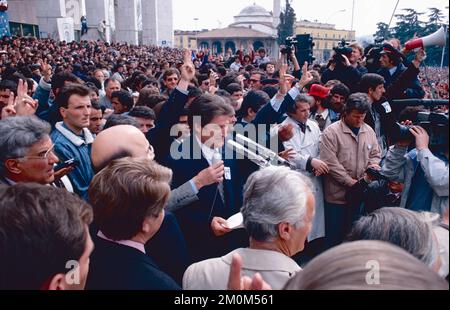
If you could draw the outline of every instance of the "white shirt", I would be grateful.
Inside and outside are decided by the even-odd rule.
[[[202,143],[197,135],[195,135],[195,138],[197,142],[201,147],[201,149],[203,156],[208,162],[211,167],[212,165],[212,161],[213,157],[216,152],[220,152],[217,150],[211,149],[211,148],[207,146]]]

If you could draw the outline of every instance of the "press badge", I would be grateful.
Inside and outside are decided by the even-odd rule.
[[[227,180],[231,180],[231,171],[230,167],[224,167],[224,178]]]
[[[384,107],[386,113],[391,113],[392,111],[392,109],[389,103],[390,102],[385,102],[381,105]]]

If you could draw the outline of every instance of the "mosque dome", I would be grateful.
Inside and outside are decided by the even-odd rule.
[[[240,12],[238,16],[272,16],[271,13],[261,6],[254,4],[253,5],[246,7]]]

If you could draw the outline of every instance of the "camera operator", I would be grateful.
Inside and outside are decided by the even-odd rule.
[[[399,80],[403,72],[407,70],[403,63],[404,56],[399,50],[395,49],[391,44],[385,43],[383,45],[383,49],[380,53],[380,65],[381,69],[377,73],[381,75],[386,80],[385,87],[387,88],[394,83]],[[425,97],[425,93],[421,86],[417,76],[419,73],[418,71],[414,79],[408,82],[407,88],[397,97],[394,99],[406,99],[417,98],[421,99]]]
[[[353,42],[348,46],[353,50],[350,56],[349,60],[352,66],[357,69],[360,74],[363,75],[367,73],[368,73],[368,69],[362,65],[360,64],[363,62],[364,56],[364,50],[362,46],[357,42]]]
[[[449,174],[449,168],[448,163],[449,153],[448,136],[445,140],[445,149],[444,154],[432,153],[429,148],[429,143],[430,139],[426,130],[419,126],[414,126],[408,130],[414,136],[416,148],[408,153],[408,146],[412,143],[409,139],[400,140],[389,151],[386,157],[385,164],[382,169],[382,173],[391,180],[404,183],[405,187],[403,193],[400,207],[406,208],[416,211],[431,211],[443,215],[448,208]],[[408,125],[412,122],[405,122]]]
[[[349,59],[352,58],[353,49],[347,46],[346,45],[345,41],[340,43],[339,47],[334,48],[335,52],[328,64],[327,69],[323,72],[321,80],[323,84],[324,84],[331,80],[338,80],[344,83],[350,90],[352,94],[358,91],[357,86],[361,78],[362,74],[357,68],[353,67]]]
[[[395,117],[398,107],[391,107],[388,101],[394,99],[402,94],[407,88],[409,83],[413,82],[419,72],[419,68],[422,61],[426,58],[425,50],[421,49],[417,52],[415,57],[406,70],[402,72],[398,79],[385,90],[385,79],[378,74],[370,73],[363,75],[360,82],[360,88],[361,92],[366,93],[369,97],[372,108],[370,112],[372,112],[367,114],[365,121],[376,133],[382,153],[382,158],[386,157],[388,146],[388,139],[396,120]]]

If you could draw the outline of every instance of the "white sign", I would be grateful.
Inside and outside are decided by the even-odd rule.
[[[73,18],[69,17],[64,17],[66,18],[59,18],[57,19],[58,31],[59,40],[69,42],[75,41],[74,24]]]

